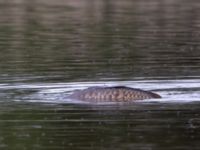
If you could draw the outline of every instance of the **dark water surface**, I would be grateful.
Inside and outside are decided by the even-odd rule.
[[[200,2],[196,0],[88,0],[8,0],[0,0],[0,150],[41,150],[81,149],[138,150],[181,150],[200,149],[200,26]],[[92,86],[114,86],[116,85],[133,87],[153,91],[161,95],[162,99],[155,99],[129,104],[107,104],[97,105],[77,102],[64,98],[76,89],[82,89]]]

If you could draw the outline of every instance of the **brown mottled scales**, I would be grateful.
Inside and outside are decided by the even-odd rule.
[[[161,98],[161,96],[152,92],[148,91],[145,91],[138,89],[122,86],[118,86],[114,87],[91,87],[83,90],[77,91],[76,91],[67,98],[69,98],[83,101],[92,102],[130,102],[136,100],[141,100],[155,98]]]

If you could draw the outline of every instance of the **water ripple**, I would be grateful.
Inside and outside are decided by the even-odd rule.
[[[145,100],[141,102],[168,102],[166,103],[174,102],[181,102],[179,103],[187,102],[200,101],[200,79],[196,78],[197,79],[162,79],[150,80],[152,79],[140,80],[139,79],[132,81],[110,81],[82,82],[78,82],[56,83],[27,83],[19,84],[21,83],[11,84],[0,84],[0,95],[1,99],[5,100],[18,101],[35,102],[58,103],[76,103],[78,102],[67,99],[66,100],[66,96],[76,90],[84,89],[93,86],[125,86],[147,90],[153,91],[161,95],[162,97],[161,99],[157,99]]]

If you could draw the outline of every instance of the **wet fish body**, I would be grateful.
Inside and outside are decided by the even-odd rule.
[[[74,99],[89,102],[131,102],[136,100],[140,100],[156,98],[161,98],[161,96],[155,93],[149,91],[145,91],[140,89],[138,89],[122,86],[118,86],[114,87],[92,87],[82,90],[76,91],[67,98]]]

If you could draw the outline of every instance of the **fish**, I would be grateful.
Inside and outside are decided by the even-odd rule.
[[[104,87],[99,86],[97,87],[90,87],[86,89],[76,91],[70,95],[69,94],[68,98],[88,102],[97,102],[95,103],[104,102],[133,102],[133,101],[149,99],[156,98],[161,98],[161,96],[157,94],[150,91],[147,91],[135,88],[128,87],[124,86],[120,86]]]

